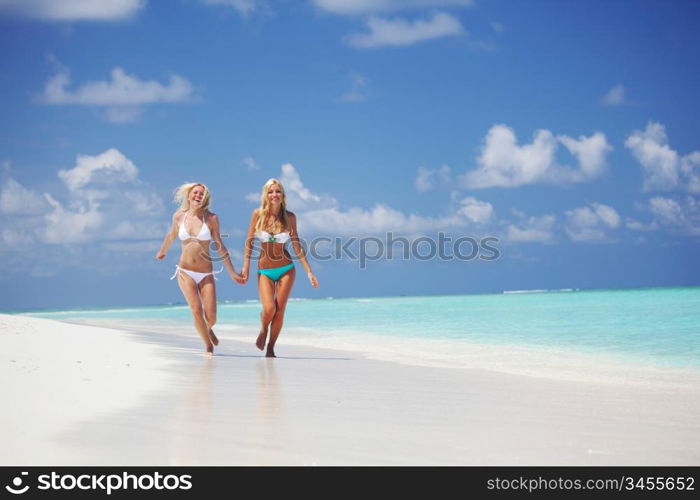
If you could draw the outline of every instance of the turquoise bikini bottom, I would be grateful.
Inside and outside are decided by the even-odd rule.
[[[291,263],[284,266],[273,268],[262,269],[258,269],[259,273],[264,275],[276,282],[286,273],[293,268],[295,264]]]

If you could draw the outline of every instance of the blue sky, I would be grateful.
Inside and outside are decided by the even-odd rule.
[[[2,309],[149,304],[182,301],[178,287],[168,279],[179,254],[174,246],[163,263],[154,259],[173,210],[172,189],[189,180],[208,184],[236,266],[240,268],[244,233],[261,186],[270,177],[282,178],[305,239],[402,236],[413,242],[422,237],[497,237],[500,258],[493,261],[379,259],[362,268],[351,259],[311,262],[322,284],[316,291],[300,278],[293,293],[298,297],[326,297],[499,292],[512,289],[593,288],[699,285],[700,201],[700,35],[698,2],[625,1],[387,0],[130,0],[98,1],[0,0],[0,101],[0,233]],[[244,287],[221,280],[218,297],[231,300],[257,298],[254,282]]]

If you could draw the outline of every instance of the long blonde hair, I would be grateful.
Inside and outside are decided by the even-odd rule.
[[[288,229],[288,222],[286,206],[286,196],[284,188],[280,181],[274,178],[270,178],[263,186],[261,196],[261,205],[258,214],[259,216],[255,227],[256,231],[265,230],[264,226],[270,214],[270,203],[267,196],[270,189],[273,185],[278,185],[282,193],[282,197],[280,211],[278,219],[280,222],[283,230]]]
[[[205,192],[204,193],[202,208],[205,212],[209,211],[209,207],[211,202],[211,194],[207,186],[201,183],[185,183],[175,189],[174,196],[174,201],[180,204],[180,209],[184,211],[188,211],[190,206],[189,199],[190,192],[194,187],[199,186],[203,187]]]

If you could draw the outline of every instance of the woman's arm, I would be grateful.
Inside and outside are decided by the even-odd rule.
[[[236,272],[231,260],[229,253],[222,240],[220,234],[220,227],[218,217],[216,214],[211,214],[209,217],[207,222],[209,226],[216,249],[224,264],[230,277],[239,283],[244,283],[243,278]]]
[[[164,239],[163,243],[159,251],[157,252],[156,257],[159,261],[165,258],[168,249],[177,236],[178,228],[178,218],[179,212],[175,212],[172,217],[172,223],[171,227],[169,231],[166,235]]]
[[[287,212],[290,223],[290,237],[293,248],[299,260],[306,271],[311,284],[314,288],[318,288],[319,284],[318,280],[312,271],[305,255],[305,253],[298,234],[297,230],[296,215],[290,212]]]
[[[254,243],[254,239],[255,227],[257,223],[259,210],[255,209],[252,213],[248,231],[245,242],[244,249],[244,260],[241,274],[246,282],[248,278],[250,262],[253,247]]]

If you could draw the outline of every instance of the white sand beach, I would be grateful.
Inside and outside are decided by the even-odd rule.
[[[246,344],[219,334],[221,343],[213,359],[202,356],[199,338],[186,328],[178,335],[152,331],[129,331],[0,314],[2,429],[1,465],[700,465],[700,390],[699,380],[679,380],[661,387],[559,380],[498,373],[482,369],[457,369],[417,366],[367,359],[355,353],[287,345],[281,337],[277,359],[264,359],[254,345],[254,331]]]

